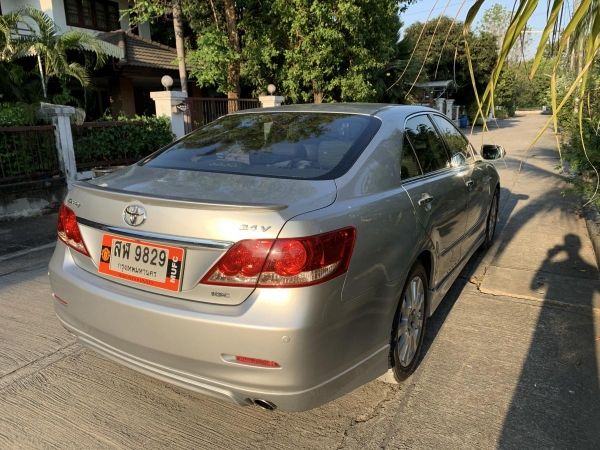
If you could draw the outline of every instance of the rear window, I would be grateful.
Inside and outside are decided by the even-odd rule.
[[[375,117],[349,114],[284,112],[280,113],[252,113],[226,116],[201,128],[169,147],[145,160],[143,164],[154,167],[260,176],[302,179],[330,179],[339,177],[349,169],[374,135],[381,123]]]

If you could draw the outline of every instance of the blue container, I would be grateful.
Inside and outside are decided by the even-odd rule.
[[[459,119],[459,127],[463,129],[466,129],[468,126],[468,118],[466,115],[462,115]]]

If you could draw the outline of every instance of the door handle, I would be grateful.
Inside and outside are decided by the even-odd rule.
[[[467,187],[469,190],[472,189],[475,183],[472,179],[470,179],[465,182],[465,183]]]
[[[419,202],[417,202],[419,206],[425,206],[429,204],[433,201],[434,198],[428,194],[426,193],[424,193],[418,201]]]

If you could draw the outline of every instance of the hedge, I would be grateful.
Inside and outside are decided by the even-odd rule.
[[[116,120],[105,120],[73,126],[73,138],[77,164],[79,169],[95,166],[128,163],[142,158],[170,143],[174,137],[171,131],[169,120],[164,117],[155,117],[137,116],[132,118],[120,117]]]

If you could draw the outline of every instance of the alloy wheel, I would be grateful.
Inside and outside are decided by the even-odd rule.
[[[498,217],[498,197],[496,193],[493,198],[488,219],[488,224],[487,231],[488,229],[488,234],[487,238],[489,242],[492,242],[494,235]]]
[[[402,300],[401,313],[398,324],[397,338],[398,354],[400,364],[404,367],[410,366],[417,352],[419,345],[423,329],[425,310],[425,294],[424,283],[420,276],[415,276],[410,282],[406,289]]]

